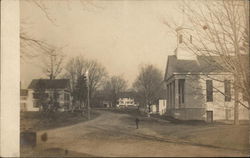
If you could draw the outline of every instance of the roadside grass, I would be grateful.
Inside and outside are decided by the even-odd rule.
[[[51,129],[66,126],[74,124],[88,120],[86,114],[82,116],[80,112],[55,112],[48,114],[49,113],[35,112],[21,112],[20,115],[20,130],[21,132],[27,130],[34,131],[38,131],[40,130]],[[96,111],[91,111],[91,119],[93,119],[100,115],[98,114],[100,113],[94,112]]]
[[[109,111],[114,113],[127,114],[128,114],[134,117],[146,117],[146,114],[145,113],[141,113],[137,108],[107,108],[102,110]]]

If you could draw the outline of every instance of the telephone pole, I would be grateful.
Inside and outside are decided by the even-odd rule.
[[[86,71],[87,85],[87,102],[88,116],[88,120],[90,120],[90,98],[89,94],[90,96],[89,91],[89,79],[88,70]]]

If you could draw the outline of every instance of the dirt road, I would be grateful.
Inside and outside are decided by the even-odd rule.
[[[66,127],[44,131],[40,131],[38,134],[38,139],[40,139],[40,135],[46,132],[48,135],[48,140],[45,142],[38,140],[37,148],[45,150],[55,148],[65,149],[71,152],[83,153],[83,155],[102,156],[108,157],[113,156],[188,156],[247,156],[247,154],[239,151],[219,148],[217,148],[210,146],[200,146],[196,144],[191,144],[183,142],[179,140],[170,139],[166,135],[162,135],[153,128],[147,127],[141,127],[138,129],[135,128],[134,118],[126,114],[121,114],[104,111],[100,111],[101,115],[97,118],[93,120]]]

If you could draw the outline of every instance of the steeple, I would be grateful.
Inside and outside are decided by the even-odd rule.
[[[176,54],[177,59],[188,60],[196,60],[196,56],[188,47],[192,45],[193,43],[193,30],[187,25],[188,21],[187,19],[186,21],[185,9],[183,5],[182,8],[182,16],[180,24],[176,29],[177,41],[177,47],[175,51],[175,56]]]

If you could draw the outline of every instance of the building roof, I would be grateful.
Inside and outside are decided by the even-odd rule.
[[[219,56],[197,56],[197,60],[184,60],[176,59],[178,58],[174,55],[170,55],[172,56],[168,56],[168,61],[165,75],[165,79],[166,79],[172,75],[174,73],[201,73],[203,74],[216,73],[229,72],[224,68],[227,66],[223,66],[223,61],[221,57]],[[243,55],[241,58],[242,59],[241,61],[245,63],[244,66],[247,66],[248,59],[249,58]],[[237,59],[235,58],[233,58],[229,57],[233,60]]]
[[[20,89],[20,96],[28,96],[28,90],[26,89]]]
[[[44,88],[45,89],[64,89],[69,87],[69,79],[52,79],[54,80],[46,79],[36,79],[32,80],[32,81],[28,87],[28,89],[36,89],[40,87]]]
[[[214,56],[197,56],[197,60],[177,60],[176,56],[169,56],[170,60],[172,60],[172,63],[174,67],[175,72],[183,73],[184,72],[225,72],[225,71],[221,65],[219,63],[219,58]]]

